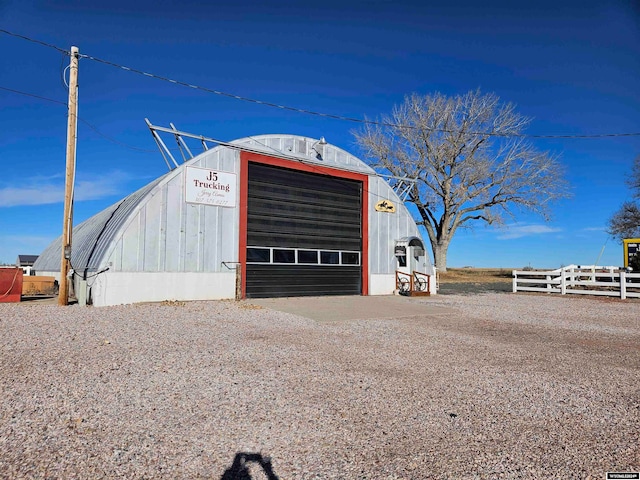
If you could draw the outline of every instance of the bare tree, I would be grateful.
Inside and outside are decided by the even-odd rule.
[[[640,203],[632,201],[626,201],[614,215],[610,219],[608,223],[608,233],[619,240],[627,238],[632,238],[640,236]],[[631,175],[626,182],[632,190],[634,199],[640,199],[640,155],[635,160],[632,168]]]
[[[640,200],[640,155],[635,158],[634,163],[632,167],[631,175],[627,181],[628,186],[630,187],[633,193],[633,197]]]
[[[551,201],[568,195],[560,164],[555,156],[537,150],[521,136],[529,120],[515,112],[514,104],[500,102],[496,94],[483,94],[477,90],[460,96],[448,97],[438,93],[425,96],[414,94],[407,97],[402,105],[394,107],[391,115],[383,117],[377,124],[367,124],[362,131],[354,132],[357,142],[367,159],[377,168],[394,176],[417,178],[407,200],[415,205],[419,216],[417,223],[424,226],[428,234],[436,266],[446,272],[447,252],[451,241],[458,228],[471,225],[474,220],[490,224],[503,222],[503,214],[512,215],[511,207],[518,206],[541,214],[548,220],[548,205]]]

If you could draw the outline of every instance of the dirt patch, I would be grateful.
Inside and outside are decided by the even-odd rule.
[[[444,272],[439,272],[438,275],[439,288],[438,293],[443,295],[454,294],[474,294],[498,292],[512,292],[512,270],[509,269],[481,268],[451,268]]]
[[[487,293],[503,293],[512,292],[512,282],[459,282],[451,283],[440,283],[438,294],[444,295],[457,294],[469,295]]]
[[[451,283],[501,283],[510,282],[512,277],[512,269],[480,268],[450,268],[445,272],[439,272],[439,280],[440,284]]]

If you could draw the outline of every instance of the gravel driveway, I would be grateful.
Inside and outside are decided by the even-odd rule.
[[[200,302],[92,308],[31,304],[0,304],[0,478],[255,479],[269,478],[474,479],[604,478],[607,471],[639,471],[640,462],[640,302],[592,298],[492,293],[476,295],[444,295],[418,300],[438,308],[438,313],[382,318],[321,322],[243,302]]]

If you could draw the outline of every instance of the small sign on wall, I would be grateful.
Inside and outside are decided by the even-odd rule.
[[[391,213],[395,213],[396,209],[395,205],[389,200],[383,199],[376,203],[375,208],[376,211],[381,212]]]
[[[234,173],[197,167],[185,167],[185,202],[190,203],[227,207],[236,207],[236,174]]]

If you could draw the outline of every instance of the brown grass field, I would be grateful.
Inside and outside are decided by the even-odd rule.
[[[490,283],[507,282],[511,281],[512,275],[512,269],[486,268],[448,268],[446,272],[439,272],[439,283]]]

